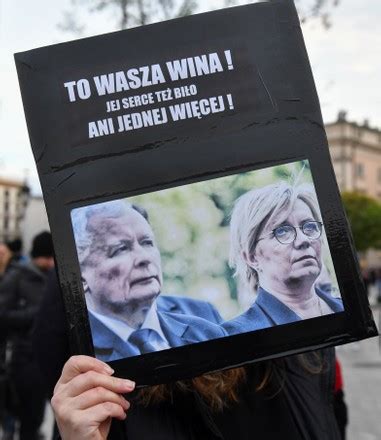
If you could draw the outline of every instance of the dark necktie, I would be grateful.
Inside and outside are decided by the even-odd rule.
[[[158,351],[157,350],[152,343],[156,332],[150,329],[144,328],[145,329],[140,329],[133,332],[129,337],[128,342],[138,349],[141,354],[152,352]]]

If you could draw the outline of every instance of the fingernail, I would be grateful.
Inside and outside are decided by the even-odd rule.
[[[130,406],[129,400],[128,402],[122,395],[125,410],[128,410]]]
[[[134,388],[135,386],[135,382],[132,381],[127,379],[124,379],[123,381],[123,385],[130,389]]]
[[[106,364],[104,368],[107,373],[111,375],[114,374],[115,371],[108,365]]]

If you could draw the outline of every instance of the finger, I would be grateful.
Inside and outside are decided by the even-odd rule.
[[[75,377],[85,372],[92,370],[98,371],[104,374],[110,375],[114,373],[113,369],[103,362],[97,359],[87,356],[80,355],[76,356],[72,356],[65,364],[61,376],[56,385],[54,389],[54,393],[56,393],[58,388],[62,385],[68,383]]]
[[[106,420],[110,417],[119,419],[120,420],[124,420],[126,417],[126,412],[122,406],[111,402],[105,402],[89,408],[83,411],[82,412],[81,417],[83,417],[83,420],[88,420],[92,419],[95,423],[100,424]]]
[[[67,383],[75,377],[81,374],[91,370],[97,371],[104,374],[110,375],[114,373],[113,369],[105,363],[95,358],[87,356],[79,355],[77,356],[72,356],[66,363],[63,369],[61,377],[59,383],[63,384]]]
[[[64,385],[65,389],[63,391],[64,395],[71,397],[75,397],[93,388],[101,387],[108,390],[120,394],[131,392],[135,388],[135,383],[127,379],[123,379],[110,376],[93,371],[88,371],[75,377],[68,383]]]
[[[73,407],[83,410],[97,405],[101,403],[110,402],[120,405],[126,410],[130,407],[130,403],[121,395],[111,391],[102,387],[97,387],[89,390],[79,395],[73,399],[72,403]]]

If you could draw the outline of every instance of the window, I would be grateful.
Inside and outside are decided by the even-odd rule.
[[[360,163],[356,164],[355,167],[356,177],[361,178],[365,177],[364,176],[364,165]]]

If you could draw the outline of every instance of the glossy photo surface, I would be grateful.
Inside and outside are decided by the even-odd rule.
[[[302,161],[173,188],[129,198],[114,200],[73,209],[71,217],[91,329],[95,355],[102,360],[110,361],[214,339],[343,312],[344,308],[339,289],[308,162]]]

